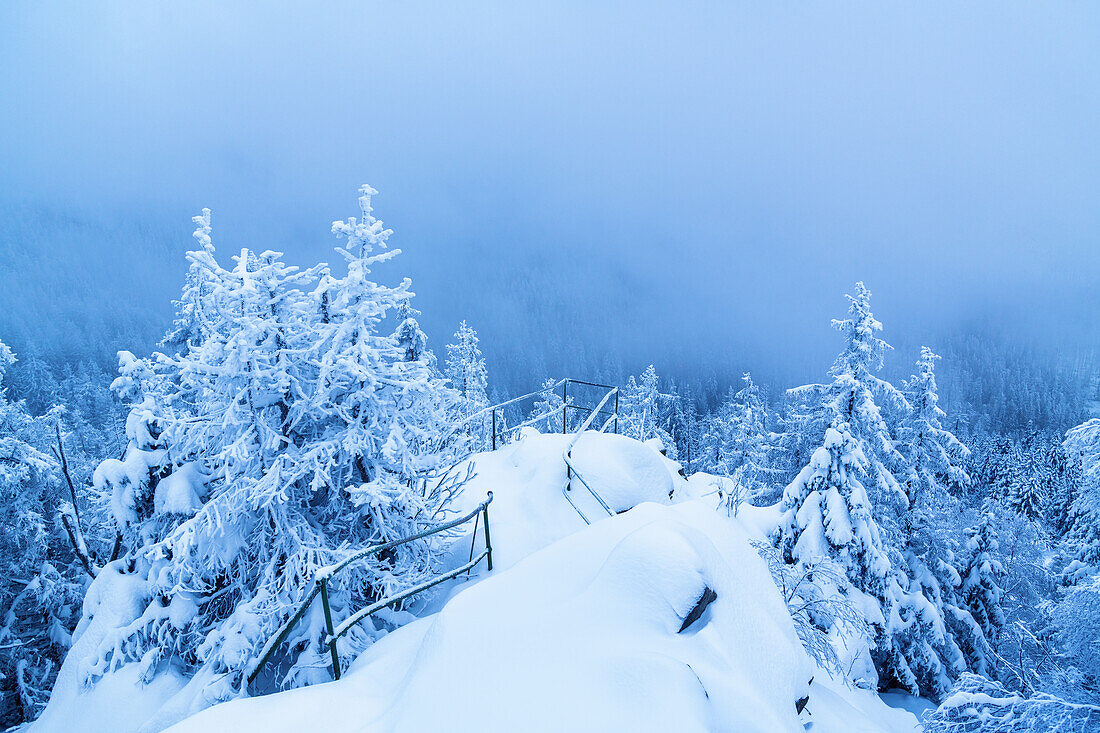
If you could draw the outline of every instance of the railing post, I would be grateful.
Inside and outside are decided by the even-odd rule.
[[[324,577],[318,581],[320,584],[320,596],[321,596],[330,653],[333,669],[333,674],[334,680],[340,680],[341,672],[337,649],[337,640],[334,636],[334,630],[328,594],[328,578]]]
[[[496,409],[494,408],[492,411],[492,450],[496,451],[497,444]]]
[[[488,504],[486,504],[483,511],[484,515],[484,531],[485,543],[487,554],[487,568],[490,573],[493,570],[492,549],[490,536]],[[489,492],[488,497],[491,502],[492,494],[493,493]]]
[[[567,396],[567,388],[569,380],[567,379],[562,382],[563,396],[563,421],[562,432],[563,434],[567,432],[567,407],[568,403]]]
[[[614,431],[617,435],[619,431],[619,424],[618,420],[619,410],[619,391],[617,387],[615,390],[615,404]]]

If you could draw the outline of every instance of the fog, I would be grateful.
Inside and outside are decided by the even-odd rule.
[[[1100,7],[1084,4],[989,3],[851,4],[749,3],[353,3],[299,4],[14,4],[0,6],[0,210],[0,337],[29,349],[35,339],[86,339],[91,349],[148,348],[169,321],[192,241],[190,216],[211,207],[215,242],[225,257],[243,247],[282,250],[294,262],[334,261],[330,222],[355,214],[355,188],[367,181],[380,191],[374,210],[396,232],[391,242],[405,252],[379,278],[412,277],[424,326],[438,348],[462,318],[480,331],[490,364],[510,385],[612,362],[635,372],[649,362],[683,378],[753,369],[779,381],[818,379],[838,344],[827,323],[845,310],[843,295],[858,278],[870,287],[888,339],[907,349],[967,330],[1001,334],[1057,352],[1096,349],[1100,303],[1100,145]]]

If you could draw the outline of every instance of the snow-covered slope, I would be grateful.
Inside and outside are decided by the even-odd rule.
[[[369,652],[342,681],[284,694],[228,703],[190,719],[174,730],[298,731],[311,726],[323,710],[331,730],[384,731],[468,730],[491,731],[729,730],[746,731],[799,731],[796,700],[807,695],[812,672],[769,575],[739,528],[698,503],[673,507],[646,504],[569,536],[456,595],[439,614],[392,633]],[[694,622],[680,630],[709,587],[717,596]]]
[[[750,543],[773,518],[766,510],[743,506],[734,519],[716,510],[711,477],[683,479],[677,465],[649,446],[617,435],[583,434],[572,449],[573,465],[619,514],[609,518],[575,481],[573,497],[594,522],[589,528],[561,494],[567,475],[563,455],[571,436],[528,434],[511,446],[472,457],[475,475],[456,500],[459,509],[476,506],[490,489],[495,494],[490,509],[495,568],[426,600],[418,611],[423,617],[385,636],[356,661],[339,682],[222,704],[182,721],[173,731],[298,731],[322,726],[331,731],[798,730],[812,720],[814,733],[914,730],[914,716],[885,706],[877,696],[824,680],[805,656],[771,576]],[[108,676],[86,693],[71,673],[34,731],[155,731],[183,717],[179,679],[140,688],[132,665]],[[461,564],[469,555],[471,536],[456,539],[450,563]],[[717,596],[681,631],[708,588]],[[800,718],[794,703],[808,694],[810,701]]]

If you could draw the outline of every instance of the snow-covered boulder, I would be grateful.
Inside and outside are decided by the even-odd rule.
[[[464,511],[472,509],[492,490],[494,498],[489,510],[496,568],[508,567],[530,554],[585,527],[585,521],[562,495],[567,479],[567,468],[563,455],[575,436],[568,434],[541,434],[533,430],[525,430],[521,439],[496,451],[478,454],[471,458],[474,475],[455,502],[455,508]],[[580,435],[572,446],[571,459],[579,474],[615,512],[621,512],[645,502],[670,504],[670,498],[686,481],[678,475],[679,466],[645,444],[623,436],[592,431]],[[585,489],[578,478],[573,478],[571,497],[591,521],[608,517],[606,513]],[[468,539],[458,542],[458,547],[468,547]]]
[[[335,731],[649,731],[802,731],[795,702],[808,694],[811,669],[767,570],[738,526],[699,503],[668,507],[648,503],[574,533],[455,595],[440,613],[396,630],[366,652],[341,681],[266,697],[236,701],[217,706],[171,729],[177,733],[214,731],[301,731],[317,726],[322,715],[327,729]]]

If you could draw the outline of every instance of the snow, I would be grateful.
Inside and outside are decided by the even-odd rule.
[[[824,675],[819,675],[810,687],[811,702],[807,709],[812,713],[807,720],[813,724],[808,730],[813,733],[918,733],[922,730],[918,717],[926,710],[934,707],[931,703],[904,693],[877,694],[868,690],[848,687]]]
[[[85,678],[93,671],[77,661],[97,656],[94,650],[106,643],[112,643],[111,632],[141,615],[145,605],[142,601],[143,583],[138,576],[120,572],[121,562],[109,564],[101,573],[99,581],[91,586],[84,603],[87,622],[75,629],[73,646],[57,678],[49,703],[43,713],[28,729],[34,733],[79,731],[83,733],[110,733],[139,730],[175,694],[184,687],[186,681],[171,673],[159,674],[147,685],[140,684],[141,664],[129,664],[117,670],[106,670],[93,687],[86,689]]]
[[[563,454],[574,436],[567,434],[541,434],[529,428],[523,430],[519,440],[497,451],[478,454],[471,459],[475,474],[453,506],[459,513],[473,510],[492,490],[494,497],[489,510],[495,567],[504,569],[536,551],[583,528],[586,523],[561,494],[568,477]],[[650,447],[624,436],[590,431],[581,435],[572,447],[571,460],[584,479],[614,511],[623,511],[643,502],[670,504],[669,495],[687,482],[677,474],[678,465]],[[607,515],[575,478],[571,497],[592,521]],[[458,547],[470,547],[467,539],[457,542]],[[454,472],[463,473],[466,469],[461,466]]]
[[[801,731],[808,721],[816,732],[916,730],[916,717],[888,707],[872,693],[832,682],[805,654],[769,572],[752,545],[776,522],[777,509],[742,506],[734,518],[717,509],[713,477],[681,478],[678,466],[652,447],[621,436],[589,432],[579,437],[571,453],[578,470],[619,514],[607,518],[592,498],[582,507],[595,521],[588,527],[561,494],[566,478],[563,454],[573,436],[525,431],[521,441],[471,459],[475,474],[456,499],[457,512],[475,507],[490,490],[494,572],[477,574],[423,605],[421,617],[384,636],[349,666],[341,680],[263,697],[235,700],[201,711],[202,697],[189,692],[211,682],[159,674],[151,685],[139,685],[140,663],[107,672],[91,690],[83,689],[85,671],[66,663],[48,709],[31,731],[156,731],[178,721],[175,733],[301,731],[323,725],[331,731],[544,731],[674,730]],[[107,632],[142,614],[141,583],[110,565],[111,583],[96,582],[90,623],[77,636],[78,658],[96,658],[88,650],[110,642]],[[184,623],[194,608],[180,595],[165,612],[173,624]],[[472,541],[469,533],[455,539],[449,563],[465,562]],[[696,607],[709,589],[717,597],[699,613]],[[800,716],[794,702],[809,695],[809,703]]]
[[[326,710],[330,730],[393,731],[454,730],[509,731],[699,730],[801,731],[795,707],[813,673],[766,569],[739,527],[698,502],[670,507],[648,503],[570,535],[455,595],[439,614],[397,630],[372,648],[340,681],[268,697],[225,703],[178,725],[175,733],[212,730],[301,730],[314,725],[316,710]],[[678,631],[707,586],[718,597],[683,634]]]
[[[154,510],[156,514],[177,514],[191,516],[202,508],[201,495],[208,477],[203,474],[195,462],[189,462],[180,467],[169,476],[157,484],[154,497]]]

